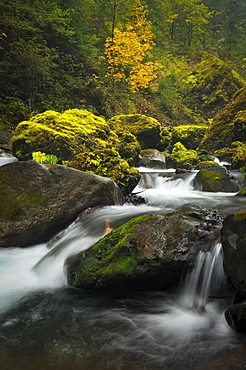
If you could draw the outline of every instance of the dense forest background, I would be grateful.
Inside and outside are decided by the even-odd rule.
[[[61,112],[70,108],[78,108],[85,109],[108,118],[116,114],[141,113],[157,117],[161,121],[179,123],[180,118],[177,106],[186,106],[187,100],[185,87],[194,83],[194,74],[190,74],[191,68],[205,55],[213,55],[223,61],[242,76],[246,77],[246,4],[244,0],[163,0],[0,0],[0,77],[1,81],[0,100],[0,127],[12,129],[21,121],[28,118],[32,115],[50,109]]]

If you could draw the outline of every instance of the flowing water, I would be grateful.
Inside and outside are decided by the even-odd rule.
[[[194,191],[192,185],[195,172],[177,177],[172,170],[150,172],[142,168],[143,177],[135,191],[146,199],[147,204],[138,206],[128,205],[103,207],[89,214],[80,222],[75,222],[49,243],[37,245],[25,249],[13,248],[0,251],[0,370],[68,370],[111,369],[128,370],[239,369],[246,363],[244,337],[234,333],[225,321],[223,311],[230,304],[232,297],[227,285],[223,271],[223,256],[220,242],[216,243],[210,252],[199,254],[195,267],[175,291],[133,294],[129,297],[110,297],[73,289],[67,285],[64,262],[68,256],[88,248],[104,235],[105,219],[110,219],[111,227],[115,228],[135,216],[148,213],[168,213],[185,204],[198,204],[212,208],[218,208],[227,213],[245,208],[245,201],[228,193],[214,194]]]

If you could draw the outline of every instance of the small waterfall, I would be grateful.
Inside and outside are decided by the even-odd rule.
[[[182,305],[188,308],[195,308],[198,310],[204,310],[210,296],[216,296],[222,292],[225,286],[226,282],[223,266],[223,259],[222,246],[220,242],[219,242],[214,245],[211,251],[207,252],[199,252],[194,269],[188,274],[185,283],[182,293],[181,300]]]

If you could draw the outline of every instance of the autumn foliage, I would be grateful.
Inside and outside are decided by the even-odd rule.
[[[108,71],[107,76],[113,84],[119,81],[126,81],[132,91],[135,92],[143,88],[147,88],[157,77],[156,72],[160,65],[146,59],[151,57],[150,51],[154,44],[154,35],[151,31],[151,25],[149,21],[147,21],[147,10],[144,6],[140,5],[133,9],[134,18],[133,16],[129,23],[122,25],[122,31],[119,27],[115,27],[112,36],[106,39],[105,50]]]

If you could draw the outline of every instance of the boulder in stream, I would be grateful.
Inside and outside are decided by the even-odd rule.
[[[246,333],[246,304],[241,303],[243,304],[236,304],[228,308],[225,312],[225,317],[228,324],[236,331],[240,333]]]
[[[41,164],[35,161],[28,161],[26,162],[15,162],[0,167],[0,247],[22,247],[46,241],[71,223],[84,209],[101,205],[107,205],[122,204],[124,200],[122,193],[117,185],[110,179],[60,165],[47,165]]]
[[[207,250],[218,236],[222,218],[218,212],[196,206],[187,206],[180,210],[166,215],[145,215],[134,218],[105,236],[93,246],[87,250],[68,258],[66,263],[67,267],[68,281],[72,286],[81,289],[91,289],[108,292],[127,293],[134,291],[143,291],[166,290],[176,285],[193,264],[199,250]]]
[[[222,166],[217,165],[213,165],[206,168],[199,170],[194,180],[194,187],[196,190],[210,192],[229,192],[231,193],[240,191],[240,186],[236,180],[232,178],[232,177],[226,168]]]

